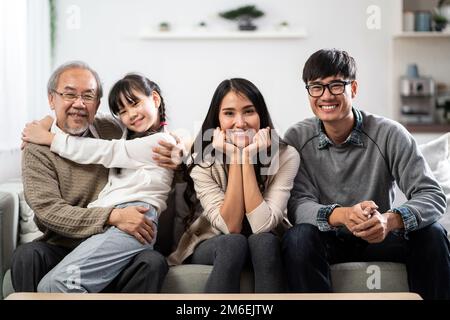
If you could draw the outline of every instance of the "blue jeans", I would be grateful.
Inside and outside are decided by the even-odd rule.
[[[320,232],[317,227],[310,224],[299,224],[288,230],[283,239],[282,252],[288,279],[288,285],[291,292],[331,292],[330,264],[354,261],[385,261],[406,263],[408,275],[408,282],[410,291],[418,293],[425,299],[450,299],[450,262],[449,243],[445,229],[437,222],[408,234],[409,240],[390,232],[383,242],[375,244],[371,244],[348,233],[338,231]]]
[[[103,233],[94,235],[85,240],[70,253],[48,273],[44,277],[38,284],[38,292],[63,292],[80,293],[89,292],[94,293],[99,292],[105,288],[122,271],[135,255],[146,249],[152,249],[156,239],[156,234],[151,244],[142,244],[133,236],[128,234],[113,226]],[[149,208],[145,215],[157,224],[157,211],[150,205],[143,202],[129,202],[123,204],[117,205],[116,208],[122,208],[130,206],[139,206]]]

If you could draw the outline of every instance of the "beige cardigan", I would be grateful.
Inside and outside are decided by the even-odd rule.
[[[169,265],[176,265],[180,264],[193,253],[197,245],[201,242],[220,234],[229,234],[228,229],[220,213],[220,209],[224,200],[227,186],[227,177],[223,166],[216,162],[210,167],[195,166],[191,173],[196,193],[204,210],[201,214],[181,237],[177,248],[168,258]],[[263,195],[264,201],[251,212],[245,213],[253,233],[257,233],[273,231],[279,234],[291,226],[287,218],[287,204],[300,163],[300,158],[296,149],[290,146],[286,146],[279,153],[279,158],[275,157],[271,164],[270,169],[274,169],[275,174],[269,176],[266,182],[266,188]]]

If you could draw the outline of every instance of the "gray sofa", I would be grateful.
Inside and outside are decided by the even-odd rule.
[[[11,258],[14,250],[18,245],[30,241],[41,234],[33,221],[33,213],[24,200],[22,183],[19,178],[0,184],[0,279],[1,297],[5,297],[14,291],[11,283],[10,272]],[[334,292],[407,292],[408,288],[405,265],[397,263],[375,262],[366,263],[362,262],[355,262],[332,265],[332,283]],[[184,184],[177,184],[170,194],[167,210],[161,215],[158,234],[157,247],[159,251],[167,255],[173,250],[183,231],[182,222],[187,209],[182,197]],[[204,286],[211,270],[211,266],[201,265],[180,265],[182,266],[171,267],[163,285],[162,291],[166,293],[196,293],[203,292]],[[421,147],[423,152],[436,178],[441,184],[447,196],[448,204],[450,200],[450,146],[450,133]],[[241,292],[253,292],[253,278],[251,272],[245,270],[241,278]],[[450,234],[450,222],[449,207],[441,222]],[[400,193],[396,200],[397,205],[401,203],[406,199]]]

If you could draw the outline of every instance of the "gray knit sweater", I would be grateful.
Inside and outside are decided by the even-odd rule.
[[[321,231],[329,231],[328,217],[336,206],[350,207],[364,200],[373,200],[379,207],[378,211],[382,213],[392,209],[402,215],[406,233],[426,226],[438,220],[445,211],[446,207],[445,195],[433,176],[413,137],[397,122],[352,108],[357,121],[349,139],[341,145],[333,145],[323,131],[322,123],[316,118],[310,118],[293,125],[285,134],[285,141],[296,148],[301,157],[301,165],[295,180],[288,206],[288,217],[293,224],[308,223],[318,226]],[[391,208],[394,197],[394,185],[395,181],[409,200],[398,208]]]

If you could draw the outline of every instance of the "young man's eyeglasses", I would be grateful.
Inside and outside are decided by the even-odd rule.
[[[305,87],[307,90],[309,95],[316,98],[322,96],[325,90],[325,88],[328,88],[329,92],[334,95],[339,95],[345,92],[345,86],[353,82],[349,80],[347,81],[334,81],[330,83],[326,84],[314,84],[306,85]]]
[[[85,104],[91,104],[95,102],[97,98],[98,97],[94,94],[88,93],[79,95],[74,93],[66,92],[61,93],[56,91],[57,90],[51,90],[55,93],[61,96],[63,100],[69,102],[73,102],[77,100],[79,96]]]

